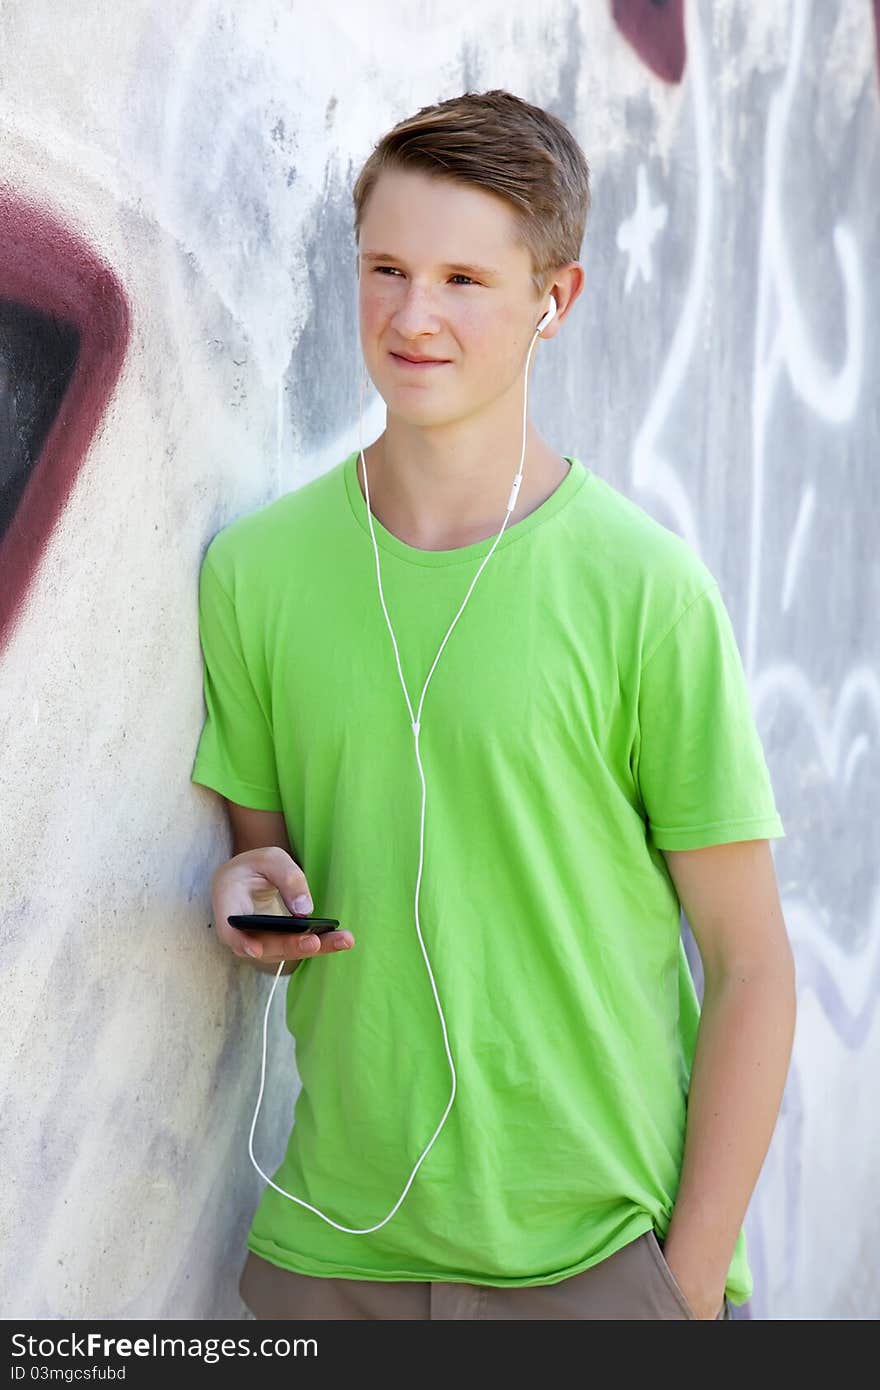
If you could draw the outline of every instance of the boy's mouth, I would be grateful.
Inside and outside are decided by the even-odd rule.
[[[437,367],[443,365],[450,365],[449,360],[426,358],[413,360],[403,355],[391,352],[390,357],[404,368],[424,369],[430,367]]]

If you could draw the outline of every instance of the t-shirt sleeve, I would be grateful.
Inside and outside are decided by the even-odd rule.
[[[776,807],[770,776],[752,710],[746,678],[732,625],[716,581],[694,598],[642,664],[638,703],[639,726],[638,785],[647,816],[649,841],[661,849],[686,849],[750,839],[785,837],[785,832]]]
[[[268,710],[249,672],[243,649],[235,605],[216,572],[209,545],[202,562],[199,581],[199,632],[203,662],[203,685],[206,714],[195,757],[190,781],[212,788],[234,802],[254,809],[283,810],[277,776],[273,736]]]

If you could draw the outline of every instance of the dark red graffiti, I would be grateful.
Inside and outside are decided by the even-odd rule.
[[[0,184],[0,650],[4,647],[23,612],[27,595],[48,540],[58,522],[116,384],[129,339],[130,319],[126,297],[116,276],[78,234],[51,213],[26,200],[7,186]]]
[[[612,0],[612,16],[620,31],[650,70],[660,78],[671,83],[679,83],[683,76],[686,60],[686,47],[684,27],[683,0]]]

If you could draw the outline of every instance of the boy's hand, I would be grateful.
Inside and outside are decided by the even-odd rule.
[[[661,1247],[663,1257],[672,1273],[674,1279],[691,1308],[697,1320],[717,1320],[719,1312],[723,1311],[727,1268],[719,1274],[710,1274],[705,1270],[688,1263],[684,1252],[667,1239]]]
[[[320,954],[330,954],[355,946],[351,931],[337,930],[318,936],[313,933],[281,933],[238,930],[227,922],[228,915],[259,913],[285,915],[278,903],[283,902],[294,916],[313,916],[314,910],[305,874],[288,853],[279,846],[269,846],[246,851],[233,857],[218,868],[212,879],[212,902],[217,938],[238,956],[249,956],[277,966],[282,960],[298,961]],[[308,901],[295,906],[295,901],[302,897]]]

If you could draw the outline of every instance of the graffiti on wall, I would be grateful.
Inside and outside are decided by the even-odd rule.
[[[60,518],[116,384],[129,337],[129,315],[126,297],[117,277],[74,230],[50,212],[18,197],[8,186],[0,189],[0,431],[0,651],[22,614],[29,589],[51,535]]]
[[[870,384],[871,282],[864,243],[848,216],[863,187],[872,201],[862,147],[848,147],[808,211],[792,206],[791,175],[813,159],[815,84],[841,85],[824,43],[839,7],[789,0],[765,7],[686,0],[608,0],[607,7],[557,5],[539,16],[569,39],[566,49],[522,44],[530,60],[516,89],[544,106],[556,81],[559,111],[592,154],[592,113],[579,102],[615,48],[636,74],[626,102],[614,109],[596,212],[608,218],[600,245],[586,251],[602,269],[580,306],[587,316],[609,282],[615,301],[595,317],[602,328],[619,312],[626,359],[637,330],[644,377],[620,388],[626,448],[607,452],[638,500],[705,556],[722,553],[709,537],[722,509],[732,546],[744,660],[759,726],[778,746],[788,839],[776,843],[785,914],[797,957],[799,991],[828,1029],[805,1028],[790,1072],[777,1131],[747,1221],[757,1317],[781,1305],[819,1260],[808,1244],[811,1190],[826,1158],[810,1148],[817,1134],[839,1156],[845,1102],[824,1105],[815,1053],[831,1040],[854,1059],[865,1052],[880,993],[880,904],[872,866],[880,691],[863,624],[816,635],[815,572],[846,618],[866,596],[871,557],[852,548],[871,541],[863,510],[836,548],[822,519],[844,522],[873,495],[853,484],[851,465],[864,445],[866,404],[880,397]],[[297,42],[256,42],[209,2],[172,27],[156,7],[134,7],[135,59],[119,70],[126,94],[105,124],[140,180],[160,270],[146,281],[169,334],[169,401],[196,339],[208,345],[208,378],[228,410],[278,442],[268,451],[279,487],[289,460],[334,462],[348,448],[351,401],[342,344],[356,341],[357,321],[339,269],[351,263],[350,183],[357,84],[341,92],[338,75],[364,59],[378,110],[396,116],[404,60],[433,100],[440,55],[453,89],[490,87],[513,57],[444,15],[430,44],[403,36],[374,48],[366,18],[351,43],[341,11],[301,27]],[[0,185],[0,650],[7,641],[110,408],[130,338],[128,294],[63,212],[49,212]],[[49,1314],[75,1296],[56,1285],[56,1235],[78,1244],[62,1208],[100,1152],[83,1129],[81,1159],[53,1194],[59,1213],[26,1294]],[[177,1310],[210,1241],[227,1239],[212,1209],[173,1251],[167,1307]],[[148,1261],[102,1264],[108,1292],[135,1317],[156,1306]],[[606,350],[571,320],[573,372],[597,379],[596,403],[615,409]],[[780,25],[785,37],[755,74],[738,61],[740,27]],[[880,0],[845,0],[849,36],[860,13],[874,77],[880,74]],[[69,1023],[79,1066],[85,1013],[109,1036],[120,1003],[108,989],[106,1017],[93,1006],[100,976]],[[45,1113],[78,1124],[78,1095],[63,1067]],[[588,431],[582,396],[569,391],[561,428]],[[192,1126],[185,1116],[166,1166],[176,1181]],[[705,394],[715,351],[731,406]],[[698,431],[708,413],[722,436],[708,460]],[[217,488],[217,521],[201,513],[203,533],[211,534],[233,503]],[[718,151],[732,114],[746,132],[731,137],[727,169]],[[276,394],[271,428],[265,426],[261,393],[268,381]],[[217,1058],[217,1076],[237,1071],[231,1042]],[[98,1166],[85,1202],[104,1205]],[[35,120],[44,123],[52,103],[38,87]],[[201,398],[190,366],[184,385],[196,412]],[[820,469],[806,467],[816,441],[827,441]],[[524,33],[535,11],[525,5],[510,34]],[[484,0],[495,21],[517,6]],[[407,9],[408,25],[427,24],[423,6]],[[165,410],[172,448],[180,437],[173,411]],[[724,326],[712,343],[713,303]],[[162,1206],[176,1212],[173,1182]],[[833,1274],[850,1275],[846,1253]]]
[[[766,731],[774,723],[801,730],[808,761],[800,768],[801,783],[824,795],[831,839],[835,807],[841,824],[880,733],[880,679],[868,661],[857,660],[840,673],[836,697],[793,660],[759,659],[759,626],[773,606],[784,617],[793,613],[798,586],[806,568],[822,559],[811,552],[817,505],[816,484],[804,481],[784,552],[779,592],[770,591],[764,578],[768,546],[779,541],[766,524],[768,492],[774,481],[769,445],[781,392],[792,395],[815,429],[855,422],[866,368],[865,278],[856,237],[842,218],[829,231],[837,280],[835,295],[843,328],[836,362],[810,322],[808,299],[817,289],[810,279],[798,283],[796,240],[781,192],[792,145],[791,111],[807,59],[811,5],[801,0],[792,5],[787,64],[769,103],[759,158],[763,176],[757,213],[756,290],[747,431],[748,524],[744,530],[747,589],[743,656],[758,725]],[[689,280],[668,350],[635,437],[631,458],[632,485],[651,511],[661,510],[698,553],[703,550],[698,512],[664,443],[664,428],[694,366],[711,285],[715,178],[711,132],[717,119],[698,7],[681,1],[613,0],[611,11],[621,33],[657,79],[680,82],[687,62],[693,106],[697,199]],[[880,997],[880,890],[875,883],[861,902],[862,924],[857,949],[841,944],[826,924],[836,915],[834,902],[823,911],[807,874],[794,871],[782,885],[783,908],[796,959],[799,1000],[811,994],[842,1045],[855,1054],[865,1043]],[[792,1287],[803,1260],[803,1145],[810,1088],[795,1049],[773,1142],[748,1214],[747,1233],[756,1294],[736,1316],[764,1315],[769,1285]],[[635,209],[618,227],[617,245],[629,260],[625,291],[653,277],[653,259],[660,254],[669,208],[651,188],[644,163],[637,164]],[[691,932],[685,932],[688,957],[700,988],[703,977]],[[788,839],[776,843],[778,861],[798,851],[786,816]],[[873,0],[875,54],[880,74],[880,0]],[[767,1232],[773,1229],[777,1253],[771,1279],[767,1255]]]

